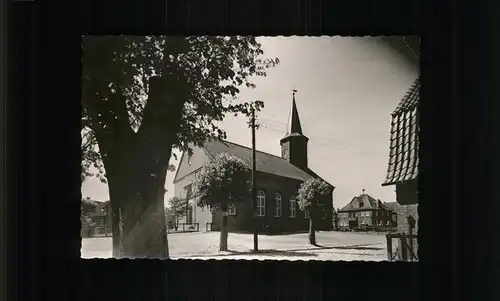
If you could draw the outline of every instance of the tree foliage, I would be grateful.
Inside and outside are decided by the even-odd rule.
[[[242,160],[226,153],[223,153],[218,155],[203,166],[197,175],[193,186],[193,190],[198,199],[198,204],[202,207],[221,209],[230,202],[237,202],[245,200],[249,196],[250,190],[249,166]]]
[[[93,200],[88,198],[85,198],[81,200],[81,211],[80,220],[82,224],[82,226],[86,226],[94,224],[93,223],[90,216],[90,213],[95,211],[97,207],[97,202]]]
[[[176,220],[185,215],[187,210],[186,207],[188,203],[188,201],[184,198],[183,198],[175,196],[171,197],[168,201],[168,211],[171,216]]]
[[[178,37],[152,36],[141,37],[135,36],[107,36],[99,37],[85,36],[83,40],[82,105],[82,180],[90,176],[96,176],[105,184],[107,177],[104,161],[108,156],[116,156],[125,148],[119,143],[132,141],[151,146],[150,140],[159,141],[165,137],[167,131],[172,134],[168,142],[171,147],[181,150],[191,151],[188,145],[200,145],[208,137],[226,138],[225,131],[217,126],[217,122],[222,121],[227,114],[242,114],[249,115],[252,105],[258,110],[263,106],[262,102],[252,103],[237,101],[237,97],[240,87],[255,87],[251,76],[266,76],[266,70],[280,63],[278,59],[262,58],[263,52],[260,44],[252,37],[212,37],[208,36]],[[176,110],[168,109],[168,115],[163,115],[161,108],[168,105],[151,101],[152,80],[157,78],[165,97],[172,96],[181,109],[178,118],[171,118]],[[152,129],[164,128],[154,136]],[[173,165],[169,165],[168,170],[174,170]]]
[[[302,183],[299,188],[297,197],[296,197],[298,206],[301,211],[308,212],[312,216],[317,216],[320,214],[325,212],[325,209],[321,200],[326,196],[331,193],[332,189],[330,185],[324,181],[316,178],[312,178]]]
[[[174,215],[172,211],[169,207],[166,207],[165,210],[165,214],[166,222],[169,222],[174,221]]]

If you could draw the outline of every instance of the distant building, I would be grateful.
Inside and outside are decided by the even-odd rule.
[[[111,227],[112,224],[111,219],[111,205],[109,201],[102,202],[90,200],[90,197],[82,201],[82,217],[85,222],[82,221],[82,237],[85,237],[99,235],[103,235],[107,236],[112,234]]]
[[[390,139],[390,145],[389,164],[385,181],[382,186],[396,185],[396,199],[398,204],[402,206],[398,208],[398,227],[401,232],[408,233],[409,229],[406,217],[412,217],[415,221],[415,234],[418,230],[418,196],[417,191],[418,169],[419,155],[418,157],[419,139],[419,122],[418,109],[420,82],[418,77],[405,96],[400,102],[391,115],[392,117]],[[402,221],[404,215],[405,221]]]
[[[307,146],[308,138],[303,134],[294,95],[285,138],[280,139],[281,151],[281,157],[256,150],[257,216],[257,221],[260,233],[289,233],[307,231],[309,226],[308,218],[299,209],[295,197],[301,183],[312,178],[320,178],[308,166]],[[197,173],[204,164],[219,154],[226,153],[236,156],[252,167],[252,152],[250,148],[226,141],[209,140],[201,148],[195,148],[192,157],[183,152],[174,180],[176,196],[188,198],[189,202],[189,208],[187,216],[180,222],[195,223],[200,223],[200,229],[205,229],[205,224],[210,224],[212,229],[220,229],[221,212],[205,209],[198,207],[196,198],[193,194],[191,188]],[[253,220],[251,197],[247,201],[238,203],[228,211],[228,230],[232,232],[251,232]],[[317,226],[317,230],[333,230],[333,208],[332,201],[334,188],[331,184],[330,194],[322,200],[325,209],[325,214]]]
[[[340,228],[355,229],[364,226],[396,226],[396,214],[390,208],[380,201],[367,194],[363,190],[363,194],[355,197],[346,205],[338,211],[339,226]]]

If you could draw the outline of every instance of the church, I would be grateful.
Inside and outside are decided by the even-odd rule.
[[[301,183],[312,178],[321,178],[308,167],[308,138],[303,134],[294,94],[285,136],[279,141],[281,146],[281,157],[256,150],[257,219],[259,234],[279,234],[305,232],[309,227],[308,215],[300,211],[295,197]],[[191,188],[197,173],[204,164],[219,154],[226,153],[236,156],[252,167],[252,149],[229,141],[209,140],[201,147],[194,148],[192,156],[188,156],[187,152],[183,153],[174,178],[175,192],[176,196],[188,199],[189,204],[188,213],[181,222],[190,223],[198,223],[200,231],[209,230],[220,230],[221,212],[204,208],[198,207],[196,197],[192,193]],[[252,200],[250,196],[248,201],[239,202],[229,209],[227,223],[229,232],[251,233],[253,228]],[[335,187],[330,184],[330,194],[322,200],[325,213],[316,226],[317,230],[326,231],[333,230],[333,191]]]

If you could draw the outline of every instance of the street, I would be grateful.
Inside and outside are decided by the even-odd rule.
[[[252,234],[244,234],[230,233],[228,238],[229,252],[219,252],[219,232],[176,233],[168,235],[169,249],[171,259],[189,258],[194,259],[247,259],[270,260],[298,260],[359,261],[382,261],[387,259],[386,250],[386,239],[384,235],[346,232],[335,232],[320,232],[316,234],[319,247],[308,245],[308,233],[271,236],[259,235],[259,253],[252,253],[253,241]],[[110,258],[112,253],[112,237],[104,237],[100,238],[83,238],[81,253],[82,258]]]

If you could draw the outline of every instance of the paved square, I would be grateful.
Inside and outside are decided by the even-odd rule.
[[[385,235],[344,232],[317,232],[317,243],[322,247],[315,247],[308,244],[308,233],[271,236],[259,235],[259,254],[251,253],[253,246],[253,234],[243,234],[229,233],[228,241],[229,252],[218,252],[220,232],[198,232],[194,233],[177,233],[168,235],[170,258],[175,259],[247,259],[270,260],[306,260],[383,261],[387,259]],[[112,258],[112,240],[110,236],[104,238],[86,238],[82,240],[81,258]]]

